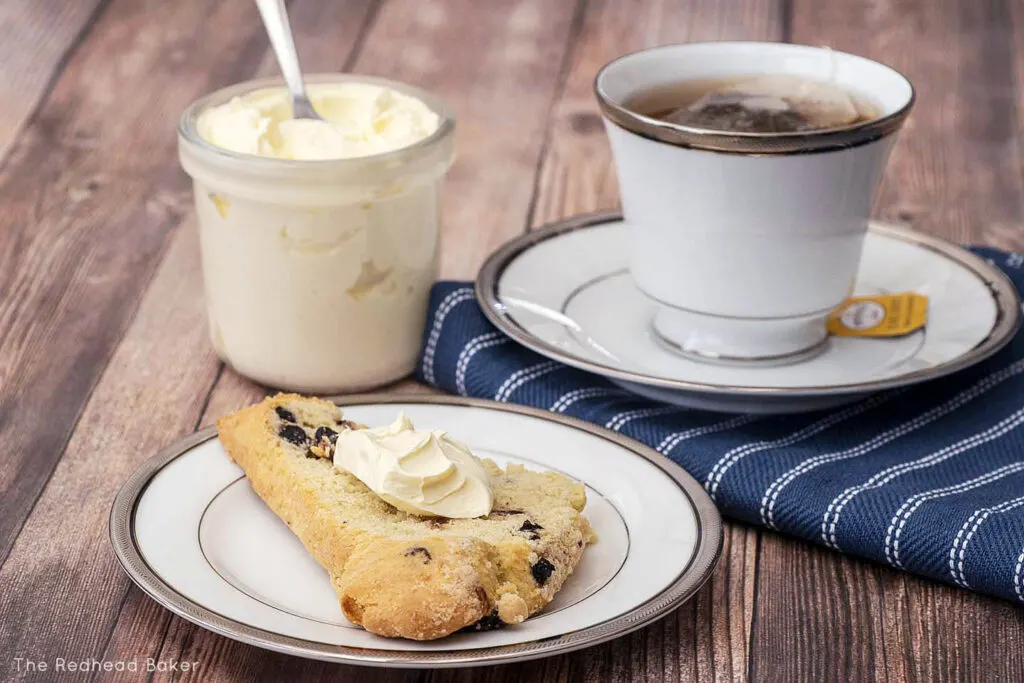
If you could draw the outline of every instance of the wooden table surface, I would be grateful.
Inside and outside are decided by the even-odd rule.
[[[110,504],[121,481],[156,450],[265,393],[221,365],[207,340],[191,188],[176,159],[175,119],[190,100],[220,86],[276,71],[256,11],[245,0],[2,0],[0,9],[0,518],[0,679],[81,680],[83,675],[53,673],[56,660],[197,662],[195,673],[98,673],[96,679],[447,681],[818,680],[1024,680],[1024,609],[919,579],[740,524],[728,524],[723,559],[713,579],[689,604],[651,627],[603,646],[542,661],[486,669],[440,672],[356,669],[281,656],[216,636],[169,614],[132,585],[114,561],[105,530]],[[306,69],[385,75],[435,90],[450,102],[459,120],[458,159],[445,188],[442,277],[471,278],[489,251],[525,230],[567,215],[617,206],[617,187],[590,83],[600,65],[623,52],[673,41],[755,39],[825,44],[882,60],[909,75],[920,97],[890,163],[877,214],[958,241],[1024,248],[1024,1],[1002,0],[291,0],[292,19]],[[50,663],[49,674],[27,672],[27,661]]]

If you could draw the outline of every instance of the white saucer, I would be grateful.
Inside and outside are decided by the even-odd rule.
[[[690,407],[731,412],[784,413],[819,409],[846,403],[880,389],[904,386],[945,375],[983,360],[1007,344],[1020,325],[1021,302],[1014,286],[1002,272],[982,259],[946,241],[875,221],[867,234],[855,291],[859,295],[916,291],[929,297],[927,329],[897,339],[829,338],[825,351],[800,363],[772,367],[702,362],[683,356],[662,345],[652,332],[653,304],[634,286],[627,269],[627,231],[619,215],[603,214],[574,218],[527,234],[501,247],[481,269],[475,288],[485,313],[498,328],[525,346],[556,360],[602,375],[645,397]]]
[[[396,667],[454,667],[531,659],[590,646],[632,631],[660,618],[690,598],[710,576],[721,554],[722,520],[702,487],[681,468],[649,448],[616,433],[541,410],[466,398],[367,395],[340,401],[348,418],[371,424],[388,424],[401,409],[419,426],[449,430],[479,455],[501,463],[518,462],[534,470],[559,470],[587,484],[587,514],[599,540],[586,550],[580,564],[549,606],[520,625],[492,631],[459,633],[437,641],[421,642],[378,637],[345,620],[328,576],[291,532],[252,491],[240,469],[226,455],[211,427],[165,449],[135,472],[118,494],[111,511],[110,532],[113,549],[128,575],[150,596],[174,613],[216,633],[274,651],[330,661]]]

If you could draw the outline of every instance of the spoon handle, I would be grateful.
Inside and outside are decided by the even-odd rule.
[[[270,42],[292,99],[294,118],[320,118],[313,108],[305,90],[293,37],[290,26],[284,0],[255,0],[270,40]]]

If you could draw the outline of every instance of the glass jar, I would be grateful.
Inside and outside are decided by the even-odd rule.
[[[421,100],[441,118],[434,134],[405,148],[373,156],[334,160],[290,160],[235,153],[212,145],[197,134],[197,119],[206,108],[223,104],[233,97],[281,84],[274,80],[253,81],[228,87],[199,99],[182,114],[179,131],[180,164],[193,180],[210,335],[218,355],[239,373],[267,386],[307,393],[328,394],[362,390],[401,378],[413,371],[420,346],[430,288],[436,278],[442,180],[453,160],[454,119],[441,100],[425,91],[385,79],[348,75],[320,75],[307,78],[310,84],[357,82],[383,86]]]

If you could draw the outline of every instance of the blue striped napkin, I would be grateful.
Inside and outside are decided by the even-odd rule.
[[[723,514],[901,569],[1012,600],[1024,602],[1024,334],[1019,334],[1007,349],[972,369],[913,388],[887,391],[842,408],[793,416],[731,416],[677,407],[637,397],[598,376],[551,361],[512,342],[485,320],[469,283],[440,282],[433,289],[418,378],[447,392],[533,406],[587,420],[637,439],[677,462],[703,484]],[[1020,291],[1024,285],[1024,258],[1020,255],[980,247],[974,250],[1008,272]]]

